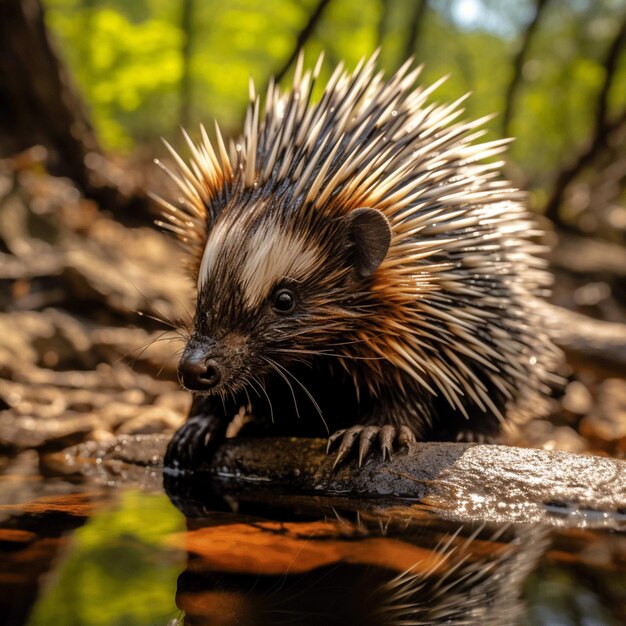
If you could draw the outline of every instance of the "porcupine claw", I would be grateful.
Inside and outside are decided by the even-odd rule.
[[[187,421],[176,431],[168,445],[164,458],[164,467],[169,469],[186,471],[196,469],[201,463],[210,459],[215,450],[224,440],[228,421],[224,415],[215,411],[211,399],[203,397],[196,397],[193,401]]]
[[[191,416],[175,434],[169,443],[167,450],[165,454],[164,463],[166,467],[178,468],[181,467],[186,469],[192,467],[198,460],[200,447],[199,442],[205,439],[202,431],[206,420],[196,416]]]
[[[346,429],[340,429],[331,435],[328,439],[327,443],[326,454],[328,454],[329,453],[333,443],[346,432]]]
[[[335,469],[340,462],[347,456],[352,449],[354,443],[365,427],[361,425],[357,425],[347,429],[343,434],[342,439],[333,464],[333,469]]]
[[[402,425],[400,428],[400,432],[398,436],[398,442],[401,447],[406,447],[409,449],[417,442],[416,438],[413,432],[406,426]]]
[[[365,459],[370,449],[373,442],[376,438],[380,429],[376,426],[368,426],[361,432],[358,455],[358,464],[359,468],[362,467],[364,459]]]
[[[389,425],[384,425],[380,430],[379,436],[382,455],[383,461],[390,459],[392,455],[393,451],[393,440],[396,435],[396,427]]]
[[[410,449],[417,441],[415,435],[408,426],[403,425],[398,428],[392,425],[377,426],[373,425],[365,426],[357,425],[347,429],[339,430],[329,437],[327,447],[328,454],[334,442],[342,439],[333,464],[333,470],[347,457],[353,448],[357,439],[359,440],[358,455],[358,466],[362,467],[375,439],[379,439],[381,454],[383,461],[390,459],[393,454],[393,444],[395,439],[398,446]]]

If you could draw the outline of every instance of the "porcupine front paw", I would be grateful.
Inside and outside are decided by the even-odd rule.
[[[358,465],[361,467],[371,448],[374,441],[378,439],[383,460],[390,458],[393,453],[394,440],[399,447],[409,447],[416,443],[416,437],[409,427],[404,425],[398,427],[391,425],[378,426],[374,425],[356,425],[346,429],[339,430],[329,437],[327,447],[328,454],[336,440],[341,440],[333,464],[333,470],[351,453],[358,439]]]
[[[197,468],[199,464],[209,459],[217,447],[223,440],[224,436],[216,426],[215,421],[205,415],[196,415],[189,418],[176,432],[169,443],[164,458],[164,468],[179,470],[190,470]]]

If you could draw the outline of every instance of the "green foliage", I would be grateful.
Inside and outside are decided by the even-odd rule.
[[[184,531],[184,520],[164,495],[158,496],[135,492],[124,492],[120,498],[119,508],[95,514],[86,525],[76,531],[64,561],[35,606],[30,621],[31,626],[144,626],[165,624],[178,614],[174,601],[177,577],[185,566],[185,553],[164,546],[164,539],[171,533]]]
[[[593,4],[578,12],[565,13],[555,2],[546,16],[545,27],[537,32],[524,71],[525,82],[521,91],[512,130],[517,139],[512,149],[512,156],[539,184],[545,184],[556,164],[565,162],[590,133],[595,119],[595,106],[605,73],[601,63],[608,43],[618,28],[618,20],[608,18],[606,13],[598,11]],[[614,85],[626,82],[626,67],[622,66]],[[625,92],[622,88],[621,107],[626,104]]]
[[[135,141],[148,139],[154,134],[167,133],[175,123],[176,89],[181,77],[181,32],[164,19],[155,18],[134,23],[121,12],[105,6],[97,7],[61,0],[52,4],[48,15],[50,26],[59,33],[64,49],[91,110],[98,133],[104,145],[111,149],[127,149],[132,147]]]
[[[191,32],[182,32],[182,0],[44,0],[48,10],[48,22],[60,39],[63,50],[90,107],[102,142],[108,150],[130,150],[138,144],[149,144],[162,135],[176,139],[181,116],[182,49],[187,36],[191,45],[189,110],[192,126],[218,119],[228,135],[239,132],[246,101],[249,75],[261,90],[271,75],[281,68],[295,47],[296,37],[308,20],[318,0],[231,0],[226,3],[209,0],[192,2]],[[517,138],[510,155],[532,185],[546,187],[553,173],[587,137],[592,127],[596,97],[604,79],[603,58],[619,24],[619,0],[573,0],[549,3],[531,45],[515,103],[511,131]],[[443,0],[430,3],[413,46],[417,62],[425,63],[422,81],[429,82],[450,75],[433,97],[438,100],[454,100],[469,91],[473,94],[465,106],[468,118],[503,112],[506,90],[512,76],[512,62],[522,31],[534,12],[535,0]],[[306,49],[309,64],[324,50],[328,58],[323,79],[340,59],[350,67],[381,44],[381,63],[388,72],[402,64],[415,5],[404,0],[331,0]],[[626,104],[626,58],[622,60],[609,100],[612,112]],[[497,117],[489,123],[492,138],[502,133],[502,121]]]

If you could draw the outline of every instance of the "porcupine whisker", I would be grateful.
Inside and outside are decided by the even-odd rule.
[[[179,327],[169,319],[164,317],[160,317],[140,311],[134,311],[138,316],[147,318],[156,321],[169,327],[173,329],[178,329]]]
[[[256,395],[260,398],[261,396],[256,386],[260,384],[259,383],[252,375],[249,375],[248,380],[248,382],[250,386]]]
[[[186,337],[182,337],[180,333],[175,333],[175,336],[167,337],[163,335],[167,334],[165,333],[176,332],[169,329],[165,329],[159,336],[149,339],[146,343],[150,345],[154,343],[161,342],[186,341]]]
[[[324,418],[321,409],[319,405],[313,396],[303,383],[291,372],[276,362],[272,362],[285,371],[284,372],[292,377],[295,382],[298,383],[303,390],[307,395],[311,401],[319,415],[324,425],[327,432],[330,433],[329,427]]]
[[[173,332],[169,329],[166,329],[159,334],[156,338],[152,338],[148,340],[141,345],[127,353],[119,357],[116,362],[117,363],[121,362],[125,359],[132,355],[133,352],[139,352],[134,357],[131,364],[133,368],[136,363],[153,344],[159,342],[164,342],[179,341],[181,337],[163,337],[168,333]]]
[[[151,314],[141,311],[137,311],[138,316],[147,317],[176,329],[188,329],[188,325],[181,320],[173,319],[164,313],[153,304],[151,304],[152,309],[158,315]],[[146,295],[141,292],[136,286],[135,288],[144,298],[148,299]],[[188,316],[189,314],[187,308],[180,302]],[[194,321],[190,316],[190,322]]]
[[[148,302],[151,302],[152,309],[158,314],[158,316],[154,316],[141,311],[134,311],[137,315],[146,317],[170,326],[174,329],[179,329],[182,327],[187,331],[189,327],[181,321],[173,320],[168,316],[166,315],[152,303],[153,299],[149,297],[126,276],[122,272],[117,270],[119,278],[120,278],[129,284],[142,298]],[[184,304],[177,298],[177,299],[189,316],[189,312]],[[190,321],[193,322],[193,319],[190,315]]]
[[[192,326],[193,326],[193,316],[190,311],[188,307],[180,298],[176,297],[175,299],[182,308],[184,311],[188,319],[188,323],[185,323],[184,328],[186,329]],[[184,323],[180,319],[181,324]]]
[[[246,409],[250,411],[251,411],[252,407],[252,404],[250,396],[248,390],[248,385],[243,386],[243,390],[245,394],[247,399],[247,404],[248,402]]]
[[[147,318],[169,327],[175,331],[184,333],[186,337],[190,334],[189,327],[186,323],[178,319],[173,319],[167,316],[153,306],[154,310],[159,315],[155,315],[141,311],[134,311],[138,316]],[[185,308],[185,310],[188,315],[188,311]]]
[[[226,413],[226,401],[225,392],[222,390],[220,390],[219,393],[220,400],[222,404],[223,412]]]
[[[135,358],[133,361],[133,366],[136,362],[151,345],[160,341],[181,341],[186,342],[189,338],[190,333],[187,327],[183,327],[166,317],[159,311],[157,310],[158,313],[163,316],[162,318],[140,311],[136,311],[137,315],[148,318],[170,327],[165,330],[157,337],[149,340],[144,344],[135,350],[142,350]],[[174,337],[164,337],[165,333],[174,332],[176,336]],[[120,360],[130,355],[128,354],[123,356]]]
[[[276,364],[269,359],[264,357],[262,357],[279,376],[286,382],[290,389],[293,400],[297,418],[300,419],[299,409],[295,393],[292,386],[290,382],[284,374],[276,366]]]
[[[270,398],[264,386],[260,380],[253,376],[251,376],[251,379],[255,380],[259,386],[261,390],[267,399],[270,411],[270,417],[273,424],[275,422],[274,417],[273,406]]]
[[[157,343],[164,342],[168,343],[173,342],[186,341],[182,338],[178,337],[168,337],[158,336],[158,337],[150,339],[140,346],[134,349],[134,351],[138,352],[134,357],[132,361],[132,366],[134,367],[139,359],[141,359],[151,346]],[[132,350],[131,352],[119,358],[117,362],[121,362],[125,358],[134,352]],[[162,335],[171,331],[167,330],[162,333]]]
[[[376,360],[385,360],[385,357],[361,357],[353,355],[348,355],[336,353],[325,352],[314,350],[310,350],[280,349],[280,353],[297,354],[309,355],[318,356],[325,356],[337,358],[343,358],[353,360],[375,361]]]

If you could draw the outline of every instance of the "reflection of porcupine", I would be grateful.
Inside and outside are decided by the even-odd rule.
[[[510,626],[521,623],[525,609],[523,598],[524,583],[549,545],[549,529],[537,526],[504,527],[491,531],[482,526],[468,536],[463,526],[450,533],[445,533],[440,522],[410,539],[403,535],[407,551],[417,548],[424,556],[410,568],[399,574],[391,569],[372,564],[337,562],[310,571],[266,574],[246,570],[249,563],[239,563],[243,571],[217,571],[213,568],[198,567],[196,556],[190,560],[188,569],[179,576],[177,588],[177,604],[185,613],[185,624],[229,623],[251,626],[273,624],[325,625],[400,626],[446,624],[450,626]],[[211,619],[207,619],[207,610],[211,611]],[[430,546],[430,539],[439,539]]]
[[[164,226],[175,232],[190,253],[197,286],[197,307],[192,332],[178,368],[182,383],[196,395],[191,418],[171,442],[168,463],[184,465],[223,437],[228,423],[241,406],[251,406],[253,415],[271,415],[278,421],[297,413],[305,425],[323,419],[341,438],[338,460],[357,443],[361,461],[377,438],[385,456],[394,447],[419,439],[483,438],[498,434],[501,423],[544,411],[545,382],[556,355],[537,313],[538,298],[550,283],[532,239],[538,232],[515,189],[497,176],[501,163],[489,159],[505,150],[506,140],[475,144],[485,120],[458,122],[461,100],[446,106],[425,103],[435,87],[412,89],[419,71],[406,64],[387,81],[376,72],[374,57],[349,74],[337,67],[317,104],[310,99],[322,63],[304,74],[300,58],[291,91],[283,93],[270,82],[263,115],[252,87],[243,136],[227,148],[218,129],[215,149],[204,131],[198,145],[189,140],[191,155],[188,165],[172,150],[179,171],[170,173],[184,196],[176,206],[164,201]]]
[[[514,530],[515,537],[510,544],[498,545],[495,541],[490,555],[477,558],[472,556],[473,544],[482,527],[465,540],[457,535],[461,529],[443,540],[434,552],[438,557],[429,572],[408,570],[383,584],[375,590],[373,601],[375,613],[381,617],[379,623],[405,625],[447,624],[458,626],[505,626],[519,623],[525,608],[521,600],[523,584],[528,576],[549,544],[547,530],[541,527],[521,526]],[[493,540],[500,534],[495,533]]]

